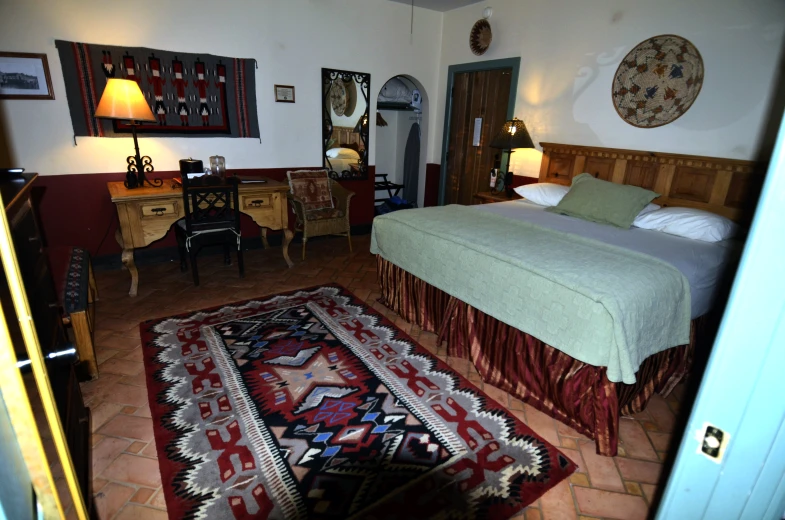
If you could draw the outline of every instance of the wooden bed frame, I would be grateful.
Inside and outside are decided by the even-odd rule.
[[[694,320],[690,344],[674,347],[645,359],[638,372],[638,381],[633,385],[609,382],[604,368],[587,365],[521,331],[503,323],[419,279],[378,256],[378,275],[382,296],[380,301],[407,320],[426,330],[439,333],[439,339],[447,341],[449,354],[470,358],[485,381],[502,389],[595,440],[598,454],[613,456],[617,451],[619,415],[641,411],[655,392],[668,393],[689,371],[695,347],[712,335],[711,315]],[[662,194],[654,202],[661,205],[697,208],[725,216],[743,224],[751,220],[763,180],[764,168],[750,161],[549,143],[541,143],[543,150],[539,181],[570,185],[573,177],[585,171],[610,182],[640,186]],[[516,372],[514,360],[519,360],[520,370]]]
[[[616,183],[634,185],[655,191],[662,195],[652,202],[663,206],[675,206],[696,208],[716,213],[741,223],[746,223],[750,221],[762,185],[765,168],[756,169],[754,162],[738,160],[642,151],[548,143],[540,143],[543,149],[539,181],[569,185],[573,177],[586,171],[598,178]]]
[[[359,133],[354,133],[354,128],[347,127],[333,126],[332,138],[334,141],[333,148],[338,147],[342,147],[346,144],[357,145],[359,152],[363,147]]]

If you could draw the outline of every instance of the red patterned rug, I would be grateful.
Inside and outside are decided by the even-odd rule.
[[[367,519],[462,518],[508,519],[574,471],[575,464],[476,387],[342,287],[323,286],[141,323],[148,389],[163,485],[170,519],[201,518],[212,520],[259,518]]]

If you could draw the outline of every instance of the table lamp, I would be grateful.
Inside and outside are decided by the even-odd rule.
[[[501,131],[494,137],[489,146],[493,148],[500,149],[508,152],[507,163],[504,184],[508,189],[508,195],[511,195],[510,188],[511,179],[512,175],[509,169],[511,154],[515,149],[522,148],[534,148],[534,144],[522,120],[515,118],[514,119],[506,121]]]
[[[163,181],[159,179],[148,180],[145,174],[154,171],[152,160],[149,156],[140,156],[136,128],[141,122],[156,122],[156,118],[148,105],[138,84],[132,80],[109,78],[95,112],[95,117],[108,119],[127,120],[131,126],[135,149],[135,155],[127,158],[127,172],[125,186],[130,189],[141,187],[146,183],[151,186],[158,187],[163,186]]]

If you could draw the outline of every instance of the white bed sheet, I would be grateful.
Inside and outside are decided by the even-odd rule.
[[[731,240],[713,243],[679,237],[656,231],[633,228],[627,230],[544,211],[545,207],[523,200],[505,202],[475,206],[478,209],[517,220],[523,220],[545,227],[586,237],[653,256],[669,263],[681,271],[689,282],[691,295],[691,315],[693,319],[706,314],[712,307],[731,269],[737,262],[741,249],[741,243]]]

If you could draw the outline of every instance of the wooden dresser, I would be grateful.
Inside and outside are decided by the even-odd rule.
[[[43,237],[40,232],[31,191],[38,174],[0,178],[0,192],[8,221],[20,271],[31,314],[43,356],[72,348],[63,327],[55,285],[44,249]],[[89,410],[85,407],[75,372],[76,355],[66,355],[46,360],[47,371],[68,446],[83,496],[89,496],[90,440]],[[0,298],[17,360],[29,360],[5,271],[0,269]],[[25,379],[32,378],[29,367],[20,369],[26,373]]]

